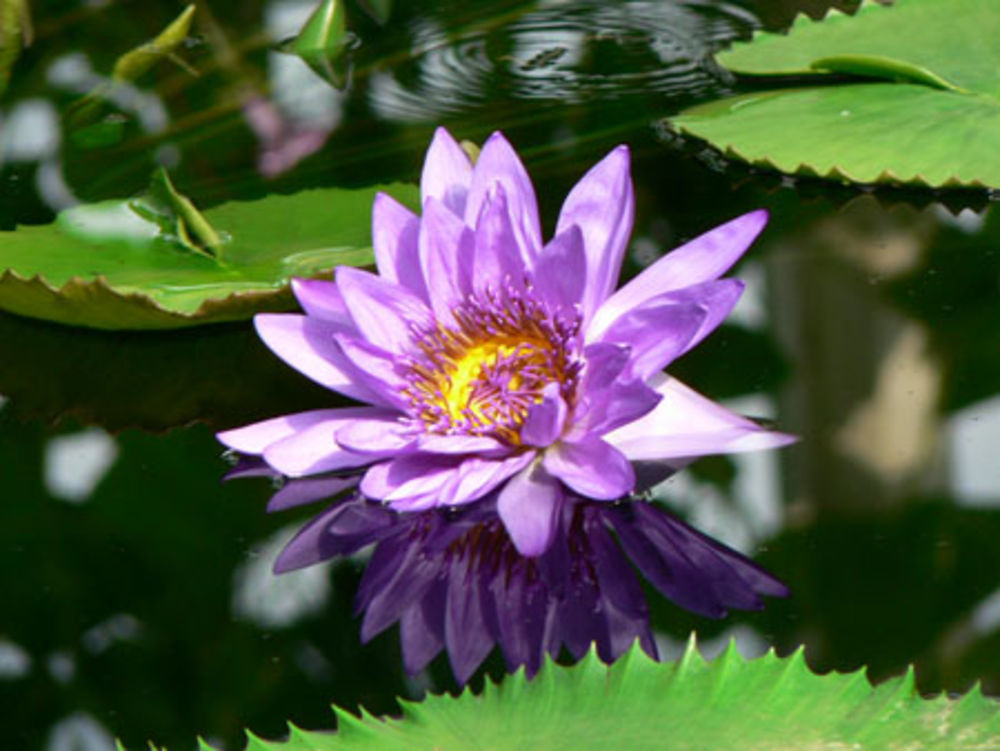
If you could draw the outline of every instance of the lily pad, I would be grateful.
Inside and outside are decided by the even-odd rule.
[[[418,205],[418,188],[412,185],[397,184],[359,189],[318,189],[217,206],[200,213],[221,239],[217,254],[196,253],[178,238],[165,233],[161,224],[136,212],[129,201],[111,201],[77,207],[60,213],[51,225],[21,227],[0,236],[0,309],[27,316],[104,329],[161,329],[244,319],[261,310],[287,310],[295,305],[288,288],[291,278],[317,276],[339,265],[366,265],[373,262],[370,240],[371,205],[378,190],[386,192],[410,206]]]
[[[913,184],[924,187],[1000,187],[1000,5],[993,0],[899,0],[892,7],[866,1],[853,17],[835,10],[819,22],[801,15],[786,35],[761,33],[719,55],[717,61],[735,73],[760,77],[798,77],[782,80],[776,90],[751,93],[690,108],[671,120],[678,130],[710,142],[730,157],[784,172],[861,183]]]
[[[976,690],[961,699],[922,699],[914,689],[913,671],[873,688],[861,673],[817,675],[809,671],[801,651],[783,660],[772,653],[748,662],[732,647],[718,659],[706,663],[691,642],[682,659],[672,664],[655,663],[635,647],[612,667],[604,666],[593,652],[573,668],[548,663],[534,680],[526,680],[522,671],[498,685],[488,684],[481,695],[433,696],[420,703],[402,702],[403,718],[380,720],[364,712],[359,718],[338,709],[339,730],[335,735],[292,728],[287,742],[268,742],[251,736],[247,751],[396,750],[437,749],[441,751],[508,750],[538,748],[554,751],[586,751],[613,747],[642,751],[706,749],[756,749],[760,751],[788,751],[803,749],[1000,749],[998,704]]]

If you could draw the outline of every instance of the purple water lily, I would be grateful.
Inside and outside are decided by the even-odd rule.
[[[661,371],[697,344],[727,316],[744,288],[739,280],[719,279],[763,229],[767,215],[761,210],[735,219],[669,253],[615,292],[615,287],[632,227],[633,199],[627,147],[619,146],[588,172],[570,192],[559,215],[554,238],[543,244],[533,186],[514,150],[499,132],[489,138],[474,165],[446,130],[437,129],[421,177],[422,215],[418,216],[386,195],[377,196],[373,212],[373,242],[378,275],[348,267],[337,268],[334,281],[296,280],[292,286],[305,314],[260,314],[254,320],[264,342],[285,361],[319,383],[366,406],[323,409],[280,417],[218,434],[221,442],[241,453],[260,456],[277,472],[295,478],[351,469],[362,471],[359,492],[400,512],[420,512],[488,499],[521,556],[540,557],[551,547],[573,497],[608,502],[628,496],[636,489],[635,463],[653,460],[675,468],[700,455],[775,447],[793,440],[722,408]]]
[[[405,668],[412,674],[422,670],[444,648],[457,681],[464,684],[497,643],[511,672],[522,665],[531,677],[547,654],[557,657],[563,647],[576,660],[594,643],[601,660],[613,662],[636,640],[654,659],[659,655],[649,625],[649,611],[633,565],[664,595],[694,613],[719,618],[730,609],[760,609],[762,595],[785,596],[786,587],[747,558],[692,529],[656,505],[640,499],[616,504],[587,500],[567,490],[553,529],[551,543],[541,556],[525,557],[515,548],[497,514],[494,498],[452,509],[400,513],[351,491],[315,517],[279,555],[275,567],[278,572],[305,567],[334,557],[348,555],[374,544],[356,599],[357,612],[364,613],[361,636],[366,642],[398,621]],[[320,485],[312,478],[288,482],[272,500],[271,510],[317,500],[346,488]]]

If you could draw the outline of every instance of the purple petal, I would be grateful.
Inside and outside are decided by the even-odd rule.
[[[483,593],[477,574],[465,556],[452,562],[449,571],[445,626],[445,640],[454,675],[459,684],[465,684],[492,649],[495,640],[488,630],[482,603]]]
[[[347,329],[353,328],[354,325],[337,285],[333,281],[310,279],[296,279],[291,282],[292,289],[300,305],[308,315],[314,317],[337,324]]]
[[[723,617],[726,611],[718,602],[711,589],[711,580],[694,566],[680,553],[671,549],[660,549],[644,534],[641,526],[634,517],[634,507],[646,502],[636,501],[622,509],[617,509],[611,517],[616,532],[626,553],[647,580],[651,583],[665,596],[685,608],[699,614],[715,618]]]
[[[543,554],[550,545],[561,510],[563,495],[559,482],[546,471],[540,462],[535,462],[511,478],[500,492],[497,501],[497,512],[517,550],[526,557],[533,557]]]
[[[480,499],[513,475],[524,469],[534,458],[534,452],[528,452],[501,460],[473,457],[464,460],[458,470],[442,488],[439,498],[440,505],[460,505]]]
[[[614,383],[628,364],[632,349],[627,345],[608,342],[599,342],[588,345],[584,348],[585,367],[581,384],[581,389],[585,392],[596,392],[607,388]]]
[[[441,572],[440,562],[423,554],[419,545],[408,545],[406,554],[397,567],[392,577],[378,589],[367,606],[361,630],[361,639],[365,643],[400,619],[409,608],[419,603]],[[395,544],[386,542],[381,545]]]
[[[644,380],[662,369],[687,350],[704,325],[708,315],[708,310],[697,302],[668,303],[635,309],[618,318],[604,334],[604,341],[629,346],[631,350],[628,365],[623,375],[625,379],[638,378]]]
[[[302,568],[341,555],[349,555],[382,538],[391,530],[394,520],[391,513],[376,504],[347,501],[335,504],[309,522],[280,553],[274,565],[275,574]]]
[[[458,434],[453,435],[431,434],[424,433],[419,437],[418,447],[421,451],[434,454],[474,454],[486,452],[495,452],[506,449],[506,446],[495,439],[487,436],[477,436]]]
[[[266,509],[268,513],[273,513],[331,498],[349,489],[356,487],[360,479],[356,473],[348,476],[325,476],[302,478],[287,481],[271,498],[268,503]]]
[[[604,661],[610,664],[614,662],[632,646],[637,639],[645,652],[654,660],[659,660],[659,656],[653,635],[650,629],[648,616],[640,618],[633,618],[619,612],[613,605],[609,604],[605,598],[602,604],[604,609],[607,622],[609,638],[608,653],[603,653],[599,644],[598,656]]]
[[[589,505],[584,511],[584,532],[592,552],[591,559],[600,584],[600,589],[608,603],[625,616],[635,620],[648,619],[649,611],[640,585],[623,552],[612,538],[598,509]]]
[[[473,168],[468,156],[445,128],[439,126],[435,131],[431,144],[426,155],[420,185],[422,200],[433,198],[439,201],[453,213],[461,217],[465,210]]]
[[[514,231],[524,264],[529,266],[541,247],[541,236],[536,197],[530,178],[514,149],[500,133],[496,132],[488,138],[482,149],[475,166],[465,212],[465,222],[471,226],[479,217],[482,205],[494,185],[501,185],[506,195]]]
[[[577,492],[588,498],[600,500],[613,500],[628,494],[635,488],[635,473],[626,458],[618,449],[598,438],[592,436],[575,443],[561,442],[545,452],[543,462],[547,471]]]
[[[742,417],[707,399],[675,379],[659,374],[648,382],[663,398],[653,410],[637,420],[606,434],[605,439],[620,450],[631,460],[683,458],[713,454],[758,450],[786,445],[797,440],[794,436],[766,430],[752,421]]]
[[[346,416],[368,416],[374,414],[379,414],[383,411],[375,408],[346,408],[340,409],[315,410],[285,415],[218,433],[216,438],[229,448],[245,454],[261,455],[267,446],[303,430],[313,425]]]
[[[583,236],[580,227],[574,224],[553,238],[543,249],[535,263],[532,275],[533,283],[537,294],[555,309],[572,309],[581,302],[587,275],[587,258],[584,248]]]
[[[520,436],[523,443],[530,446],[544,448],[555,442],[562,435],[568,413],[568,408],[559,391],[559,384],[551,383],[544,388],[541,402],[532,405],[529,409],[521,430]]]
[[[700,327],[677,356],[691,349],[699,343],[725,319],[736,305],[745,287],[744,281],[733,279],[726,279],[717,281],[711,281],[658,295],[650,298],[631,310],[627,311],[612,322],[599,335],[595,335],[592,325],[587,332],[588,337],[594,336],[602,340],[615,341],[621,339],[621,334],[617,331],[622,323],[637,315],[655,317],[650,311],[664,309],[664,315],[669,316],[669,307],[676,305],[696,305],[704,310],[705,315]]]
[[[508,669],[512,671],[522,665],[529,666],[538,664],[540,660],[547,608],[547,599],[544,589],[535,581],[530,582],[523,567],[511,574],[495,576],[491,584],[491,592],[497,610],[499,638]]]
[[[416,496],[438,491],[458,468],[460,460],[450,457],[442,457],[424,454],[409,454],[381,464],[377,464],[368,469],[361,482],[360,489],[363,494],[369,497],[386,501],[401,501]]]
[[[596,581],[580,571],[571,581],[571,586],[566,596],[560,600],[557,618],[560,639],[565,645],[573,659],[580,660],[595,640],[599,645],[607,645],[609,641],[605,617],[600,608],[600,596]],[[600,651],[610,651],[606,648]]]
[[[404,532],[400,534],[389,534],[384,537],[384,544],[379,544],[374,547],[355,594],[355,615],[360,615],[397,574],[402,564],[414,546],[409,544],[408,536]]]
[[[323,549],[323,542],[329,518],[338,512],[337,506],[333,506],[312,520],[298,532],[295,536],[280,552],[273,566],[274,573],[279,574],[299,569],[319,563],[328,559],[337,553],[330,555]]]
[[[416,440],[416,430],[412,424],[399,420],[398,414],[392,412],[384,417],[354,420],[336,431],[335,439],[341,448],[358,453],[374,453],[381,456],[406,451]]]
[[[409,382],[397,372],[397,360],[389,353],[362,339],[347,335],[335,335],[335,341],[346,359],[358,375],[357,379],[377,398],[378,403],[390,405],[403,412],[409,409],[410,404],[403,391]]]
[[[582,231],[587,260],[587,278],[582,300],[582,308],[585,320],[589,319],[612,291],[617,283],[626,247],[631,233],[634,210],[634,197],[629,171],[629,152],[627,147],[619,146],[588,171],[572,189],[564,202],[557,224],[556,236],[576,224]]]
[[[376,265],[380,276],[387,281],[396,283],[408,289],[422,299],[426,300],[427,296],[419,261],[418,242],[420,223],[419,217],[387,194],[378,193],[373,204],[372,217],[372,240]]]
[[[403,287],[356,268],[340,266],[336,273],[336,282],[355,324],[363,337],[378,347],[390,353],[400,354],[412,349],[412,328],[416,326],[426,328],[433,322],[430,311],[421,299]]]
[[[259,336],[272,351],[292,367],[323,386],[357,400],[382,405],[392,403],[367,386],[365,377],[351,363],[336,342],[336,336],[347,330],[342,326],[311,317],[295,314],[259,314],[254,317],[254,323]]]
[[[336,443],[335,437],[338,430],[346,425],[352,418],[338,418],[321,421],[267,446],[263,453],[264,459],[273,467],[286,476],[297,477],[344,469],[364,466],[381,457],[377,454],[371,453],[360,454],[343,449]]]
[[[744,215],[717,227],[665,255],[609,297],[597,311],[591,323],[589,335],[595,338],[613,321],[627,311],[662,293],[716,279],[734,264],[760,233],[767,221],[767,211],[759,210]]]
[[[424,204],[419,239],[420,262],[429,300],[437,319],[446,322],[451,320],[451,309],[459,304],[471,290],[471,260],[474,249],[474,236],[471,230],[443,204],[431,197]]]
[[[425,668],[444,647],[444,627],[447,581],[442,578],[435,581],[419,603],[410,607],[400,620],[400,639],[405,670],[412,676]]]
[[[566,440],[570,441],[579,440],[588,433],[601,435],[633,421],[650,412],[663,399],[661,395],[641,380],[634,380],[625,383],[617,382],[600,390],[595,389],[584,391],[577,406],[577,415],[573,427],[566,435]]]
[[[490,287],[495,290],[509,280],[519,284],[524,275],[524,267],[508,208],[506,194],[501,184],[496,184],[489,192],[483,204],[475,225],[475,242],[472,260],[472,286],[476,291]]]
[[[755,588],[742,576],[745,569],[756,576],[761,570],[745,557],[698,532],[679,520],[655,508],[650,504],[638,504],[635,509],[637,522],[645,534],[661,551],[661,555],[678,570],[687,566],[696,571],[702,580],[702,588],[711,592],[717,603],[723,609],[757,610],[764,606]],[[780,585],[773,577],[768,577],[772,583]]]

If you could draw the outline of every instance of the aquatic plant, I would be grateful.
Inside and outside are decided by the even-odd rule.
[[[767,216],[760,210],[732,220],[663,257],[619,290],[614,290],[632,227],[633,200],[627,147],[617,147],[582,178],[565,199],[553,239],[543,245],[532,183],[511,145],[497,132],[486,142],[475,166],[446,130],[436,131],[421,177],[422,217],[383,194],[375,199],[372,224],[378,274],[340,266],[333,281],[296,279],[292,286],[305,314],[260,314],[254,319],[260,337],[281,358],[312,379],[367,406],[329,408],[282,416],[218,434],[224,445],[243,454],[259,456],[279,473],[293,478],[365,467],[359,491],[401,512],[460,506],[494,495],[499,517],[520,554],[534,557],[547,551],[568,493],[606,502],[625,498],[637,489],[634,462],[657,461],[666,474],[700,455],[780,446],[793,440],[722,408],[661,371],[698,343],[728,315],[744,288],[739,280],[718,278],[738,259],[763,227]]]

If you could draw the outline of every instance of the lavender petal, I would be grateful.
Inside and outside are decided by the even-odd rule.
[[[420,183],[422,199],[433,198],[439,201],[453,213],[461,217],[464,212],[473,168],[468,156],[445,128],[437,127],[426,156]]]
[[[493,186],[501,185],[506,195],[518,247],[523,254],[523,265],[530,267],[542,244],[536,197],[532,183],[520,159],[512,147],[499,132],[491,135],[484,144],[475,166],[465,210],[465,222],[470,225],[479,217],[482,205]]]
[[[681,459],[711,454],[749,451],[786,445],[796,440],[795,436],[769,431],[707,399],[675,379],[665,375],[656,375],[648,383],[664,397],[653,410],[636,420],[605,434],[604,439],[615,446],[632,461]]]
[[[343,326],[316,318],[294,314],[259,314],[253,319],[258,335],[271,350],[292,367],[323,386],[359,401],[383,405],[388,402],[366,384],[364,377],[344,354],[336,343],[335,336],[350,330]]]
[[[403,286],[425,301],[427,296],[419,261],[418,242],[420,218],[386,193],[378,193],[373,204],[372,219],[372,241],[376,265],[380,278]]]
[[[562,206],[555,233],[560,234],[576,224],[582,232],[587,258],[587,278],[581,304],[585,320],[589,319],[613,290],[618,278],[625,251],[632,229],[634,210],[634,197],[629,171],[629,152],[627,147],[619,146],[588,171],[571,190]]]
[[[630,493],[635,485],[634,471],[626,458],[619,450],[599,438],[588,436],[578,442],[570,443],[565,441],[555,445],[545,452],[543,462],[545,469],[572,489],[585,497],[600,500],[614,500]]]
[[[534,463],[512,477],[500,491],[497,501],[497,512],[517,550],[526,557],[536,556],[546,551],[552,539],[561,509],[563,494],[558,482],[538,463]]]
[[[742,255],[762,230],[767,220],[767,212],[759,209],[717,227],[668,253],[610,296],[596,312],[591,323],[591,336],[596,338],[617,318],[651,298],[662,293],[716,279],[728,270]]]
[[[415,326],[427,328],[432,324],[432,316],[426,304],[417,296],[405,288],[365,271],[351,267],[338,267],[336,274],[336,283],[354,322],[362,337],[380,349],[398,355],[408,352],[413,346],[411,330]]]

